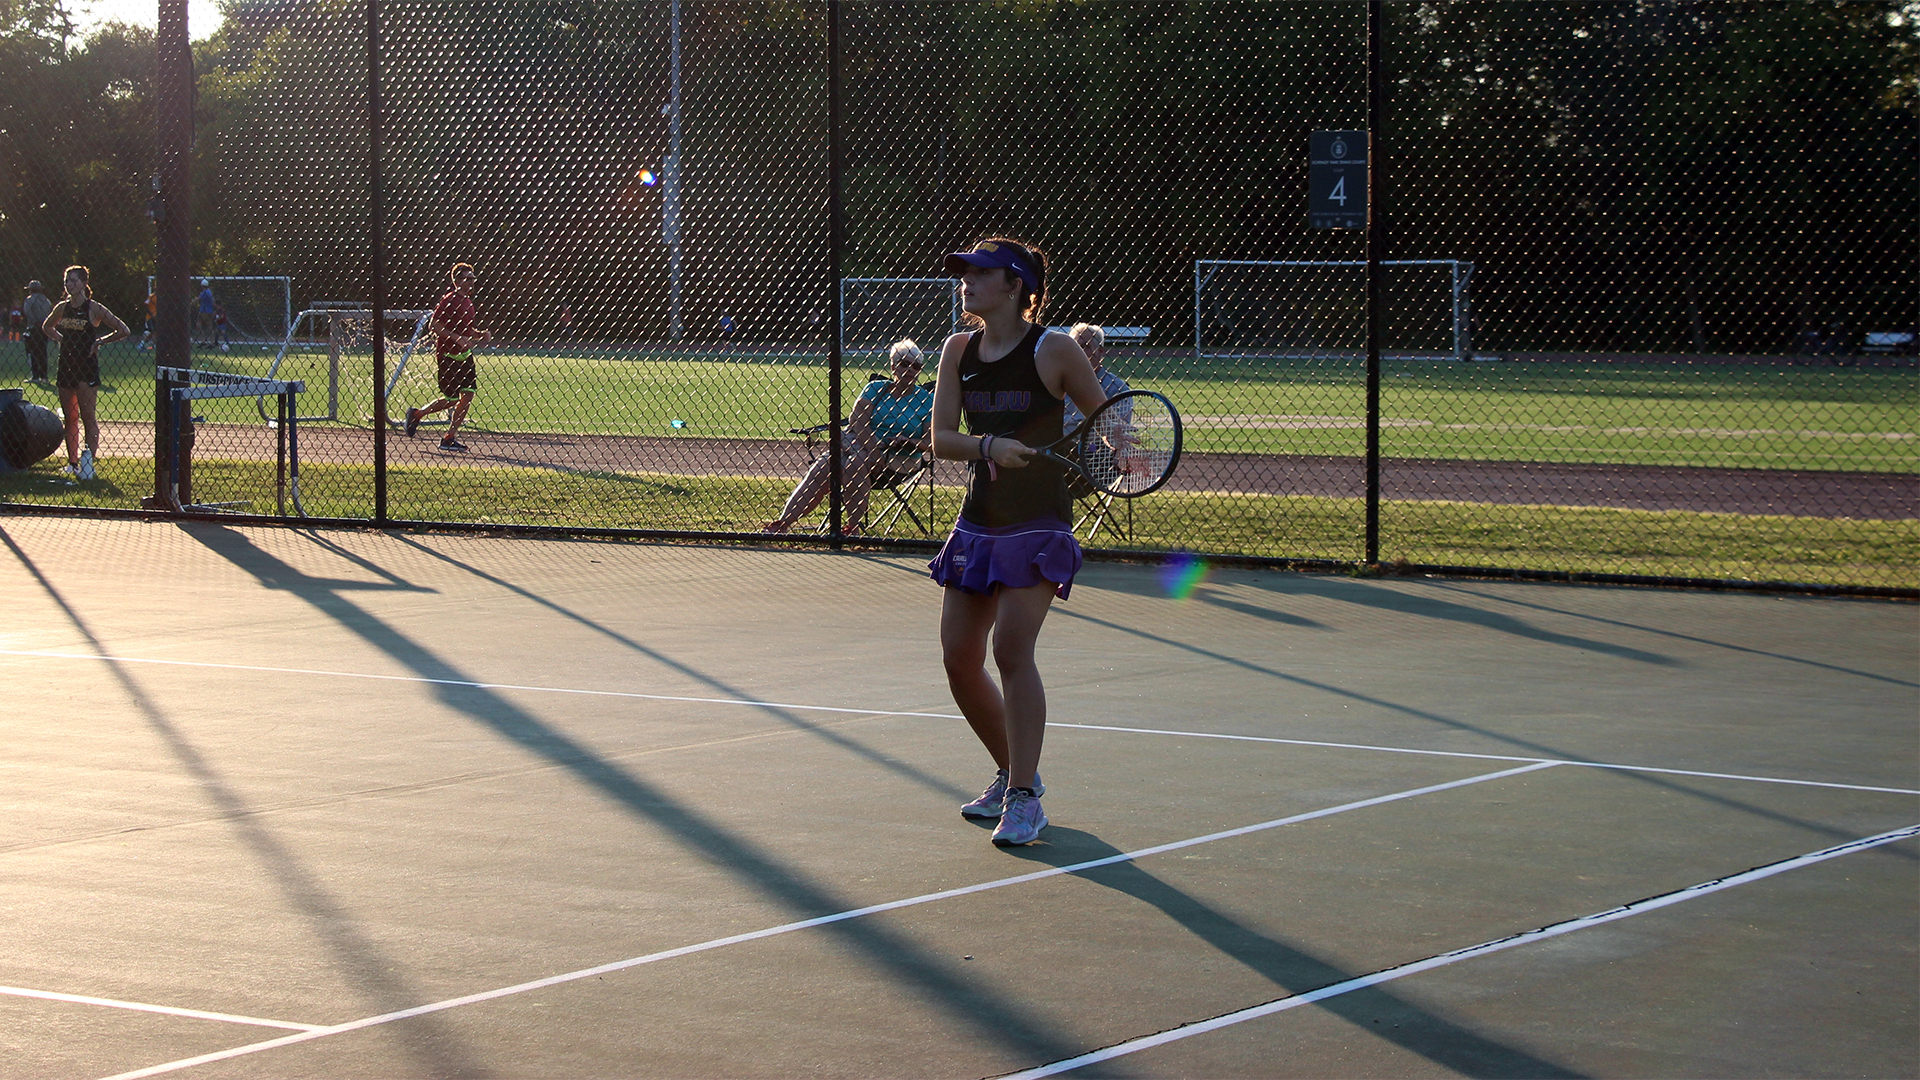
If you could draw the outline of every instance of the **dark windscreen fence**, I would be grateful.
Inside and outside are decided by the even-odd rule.
[[[825,1],[386,2],[379,4],[380,109],[369,109],[366,6],[239,0],[196,50],[192,287],[195,368],[300,384],[295,462],[272,396],[192,399],[191,501],[205,513],[829,540],[829,433],[843,422],[843,524],[864,538],[938,543],[964,496],[965,464],[930,460],[920,445],[942,342],[967,322],[941,256],[997,235],[1037,245],[1048,258],[1046,325],[1102,327],[1104,372],[1172,400],[1185,422],[1184,456],[1170,483],[1141,499],[1076,499],[1077,531],[1091,548],[1359,564],[1372,503],[1385,565],[1909,590],[1920,585],[1920,310],[1920,29],[1903,3],[1388,2],[1379,53],[1386,103],[1368,178],[1381,231],[1378,412],[1367,409],[1366,251],[1360,229],[1314,227],[1308,215],[1310,140],[1366,128],[1366,3],[841,1],[835,50]],[[153,492],[154,353],[140,347],[155,233],[141,214],[155,160],[151,33],[122,27],[67,40],[48,16],[24,13],[4,41],[27,84],[1,104],[0,258],[18,307],[32,278],[56,300],[67,263],[91,265],[98,295],[136,334],[101,351],[95,476],[64,475],[65,451],[0,477],[8,504],[132,508]],[[57,344],[46,381],[23,383],[28,401],[59,409]],[[373,240],[373,124],[379,125],[383,244]],[[1368,488],[1368,432],[1379,431],[1379,482]],[[28,378],[28,341],[9,341],[12,370]],[[830,132],[829,70],[838,70],[840,126]],[[384,519],[374,462],[385,439]]]
[[[1367,264],[1361,260],[1196,260],[1194,295],[1195,352],[1200,356],[1238,356],[1330,354],[1357,355],[1365,349]],[[1389,355],[1443,359],[1471,359],[1471,263],[1454,260],[1385,260],[1381,264],[1379,347]]]

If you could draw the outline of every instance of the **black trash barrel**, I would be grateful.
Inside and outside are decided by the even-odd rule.
[[[16,469],[25,468],[51,455],[64,441],[64,426],[59,415],[51,410],[26,400],[22,390],[15,388],[0,388],[0,454],[9,466]]]

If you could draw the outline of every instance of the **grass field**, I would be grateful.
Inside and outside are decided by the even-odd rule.
[[[1745,364],[1520,364],[1393,361],[1384,370],[1382,450],[1387,456],[1912,473],[1920,470],[1920,372],[1913,366],[1804,366]],[[823,357],[803,354],[718,357],[707,351],[579,349],[483,351],[473,424],[490,430],[773,438],[825,418],[828,375]],[[1363,452],[1364,384],[1356,364],[1278,360],[1234,362],[1130,358],[1117,349],[1110,366],[1135,384],[1167,393],[1187,418],[1189,450],[1353,456]],[[152,356],[123,345],[105,351],[100,415],[108,419],[150,420]],[[290,354],[281,375],[308,381],[301,410],[311,415],[327,409],[327,360],[323,349]],[[348,356],[338,409],[343,420],[360,425],[371,410],[370,359]],[[394,394],[393,413],[434,398],[431,355],[412,363]],[[225,370],[264,375],[273,355],[245,345],[230,353],[201,353],[196,363]],[[202,402],[210,420],[257,420],[252,399]],[[864,379],[865,366],[848,370],[844,400],[850,405]],[[52,392],[33,386],[29,398],[52,406]]]
[[[1912,588],[1920,585],[1920,535],[1906,522],[1430,502],[1387,502],[1382,505],[1382,559],[1412,563]],[[538,525],[749,532],[774,515],[790,489],[787,481],[521,469],[395,468],[389,471],[389,512],[394,519]],[[1349,561],[1359,560],[1363,507],[1358,499],[1161,493],[1138,502],[1129,540],[1102,533],[1096,546]],[[50,463],[0,478],[0,500],[53,505],[134,507],[151,486],[151,463],[140,458],[103,459],[97,482],[62,484]],[[373,477],[370,466],[304,465],[304,507],[313,516],[363,518],[371,516]],[[272,462],[196,461],[196,497],[202,501],[256,498],[252,512],[272,513]],[[935,529],[941,532],[958,510],[959,488],[936,490]]]

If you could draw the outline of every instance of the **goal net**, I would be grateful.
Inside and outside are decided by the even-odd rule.
[[[225,340],[235,343],[279,343],[286,338],[293,316],[291,305],[291,278],[282,276],[195,276],[188,282],[192,299],[190,309],[194,316],[190,323],[193,341],[208,342],[210,331],[198,321],[199,298],[204,288],[212,288],[216,304],[227,314]],[[149,295],[153,295],[154,277],[148,277]]]
[[[936,353],[945,339],[957,329],[961,312],[957,278],[842,278],[841,303],[842,354],[849,356],[884,356],[893,342],[910,337],[928,354]]]
[[[1348,356],[1365,349],[1365,262],[1356,261],[1277,261],[1197,260],[1195,266],[1195,345],[1199,356],[1285,356],[1302,358]],[[1473,264],[1458,260],[1399,260],[1382,262],[1380,348],[1402,358],[1472,359],[1469,283]]]
[[[376,335],[383,338],[384,353],[390,372],[387,388],[390,412],[403,413],[407,405],[422,405],[438,397],[431,343],[422,348],[428,337],[431,310],[386,309],[384,325],[375,323],[371,309],[354,302],[319,303],[298,313],[265,374],[268,378],[297,379],[307,383],[301,406],[311,409],[321,393],[325,395],[326,411],[299,416],[300,421],[344,420],[342,401],[348,379],[358,384],[371,364]]]

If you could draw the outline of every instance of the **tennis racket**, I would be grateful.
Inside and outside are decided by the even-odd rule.
[[[1058,461],[1080,474],[1095,489],[1120,498],[1136,498],[1157,490],[1166,483],[1179,463],[1182,445],[1182,424],[1177,410],[1165,396],[1151,391],[1131,390],[1112,396],[1072,432],[1050,445],[1034,450],[1033,455]]]

